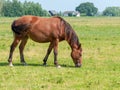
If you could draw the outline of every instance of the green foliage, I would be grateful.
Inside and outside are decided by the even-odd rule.
[[[4,3],[3,7],[3,11],[2,9],[4,16],[14,17],[15,16],[21,16],[23,12],[23,10],[21,9],[23,9],[20,1],[19,3],[18,0],[13,0],[12,2],[9,0],[8,0]]]
[[[2,12],[2,11],[4,0],[0,0],[0,15],[1,17],[3,13]]]
[[[10,0],[6,0],[8,1],[4,1],[4,4],[2,10],[3,15],[8,17],[12,17],[26,15],[30,15],[43,16],[47,16],[47,14],[48,16],[47,11],[43,10],[40,4],[38,3],[30,2],[24,1],[26,2],[22,3],[21,2],[17,0],[11,0],[13,1]]]
[[[103,15],[106,16],[120,16],[120,7],[108,7],[103,11]]]
[[[27,15],[29,14],[30,15],[42,16],[42,9],[40,4],[38,3],[34,4],[33,2],[29,2],[25,1],[23,5],[24,10],[24,14]]]
[[[11,44],[13,40],[13,35],[11,29],[10,31],[10,26],[13,20],[17,19],[15,18],[5,18],[0,17],[0,71],[0,90],[120,90],[120,17],[86,17],[74,18],[76,17],[69,18],[65,18],[73,27],[79,38],[83,48],[83,64],[81,68],[75,68],[72,60],[70,56],[71,49],[68,44],[64,41],[59,43],[58,62],[63,67],[59,68],[56,68],[53,63],[53,53],[51,53],[49,58],[48,59],[48,66],[44,67],[45,66],[42,66],[43,61],[42,61],[48,48],[49,44],[41,43],[36,43],[29,39],[24,51],[26,61],[28,64],[28,66],[24,66],[20,64],[19,53],[19,47],[17,47],[14,53],[13,60],[14,67],[9,67],[7,61]]]
[[[93,16],[97,13],[98,9],[95,7],[93,3],[88,2],[80,4],[77,8],[76,6],[76,11],[79,11],[80,13],[84,13],[88,16]]]

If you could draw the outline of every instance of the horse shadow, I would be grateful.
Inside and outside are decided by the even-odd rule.
[[[43,64],[37,64],[33,63],[35,64],[30,63],[26,65],[24,65],[20,63],[16,63],[12,64],[16,67],[17,66],[28,66],[41,67],[57,67],[53,65],[49,65],[49,64],[44,66]],[[70,65],[60,64],[61,67],[66,68],[77,68],[74,66]],[[8,63],[9,62],[0,62],[0,67],[3,66],[9,66]]]

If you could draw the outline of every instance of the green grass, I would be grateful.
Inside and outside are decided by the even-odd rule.
[[[28,64],[28,66],[23,66],[20,64],[18,46],[16,49],[14,53],[13,60],[14,67],[9,67],[7,61],[9,53],[9,49],[11,44],[13,40],[13,35],[10,29],[11,22],[17,18],[6,18],[0,17],[0,90],[54,90],[120,90],[120,17],[91,17],[69,18],[65,18],[73,27],[78,35],[83,48],[83,66],[80,68],[74,68],[74,65],[70,56],[70,52],[71,52],[69,45],[65,41],[59,43],[59,51],[58,58],[59,64],[63,67],[61,68],[56,68],[53,63],[53,54],[52,52],[48,60],[48,66],[44,67],[43,65],[42,67],[42,61],[44,57],[48,47],[49,43],[44,44],[40,43],[41,44],[31,41],[33,40],[29,40],[27,44],[24,52],[26,61]]]

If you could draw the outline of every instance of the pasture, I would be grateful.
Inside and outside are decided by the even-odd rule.
[[[71,49],[70,48],[66,41],[62,42],[59,43],[58,58],[58,60],[59,64],[63,67],[59,68],[56,68],[53,63],[53,53],[51,53],[48,59],[47,65],[46,67],[42,66],[43,62],[44,61],[42,61],[46,53],[49,44],[47,43],[36,43],[29,39],[24,51],[25,57],[25,59],[28,65],[26,66],[21,65],[19,56],[19,52],[18,47],[16,49],[13,56],[13,63],[14,67],[9,67],[7,61],[9,53],[10,46],[13,40],[13,35],[11,30],[10,29],[11,22],[17,18],[10,18],[0,17],[0,90],[54,90],[120,90],[120,17],[93,17],[65,18],[73,27],[79,38],[81,43],[82,43],[83,53],[83,64],[81,68],[75,68],[72,60],[70,56]]]

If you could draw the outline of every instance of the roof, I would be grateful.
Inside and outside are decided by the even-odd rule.
[[[79,14],[79,12],[75,11],[66,11],[62,14],[71,14],[69,13],[74,14]]]

